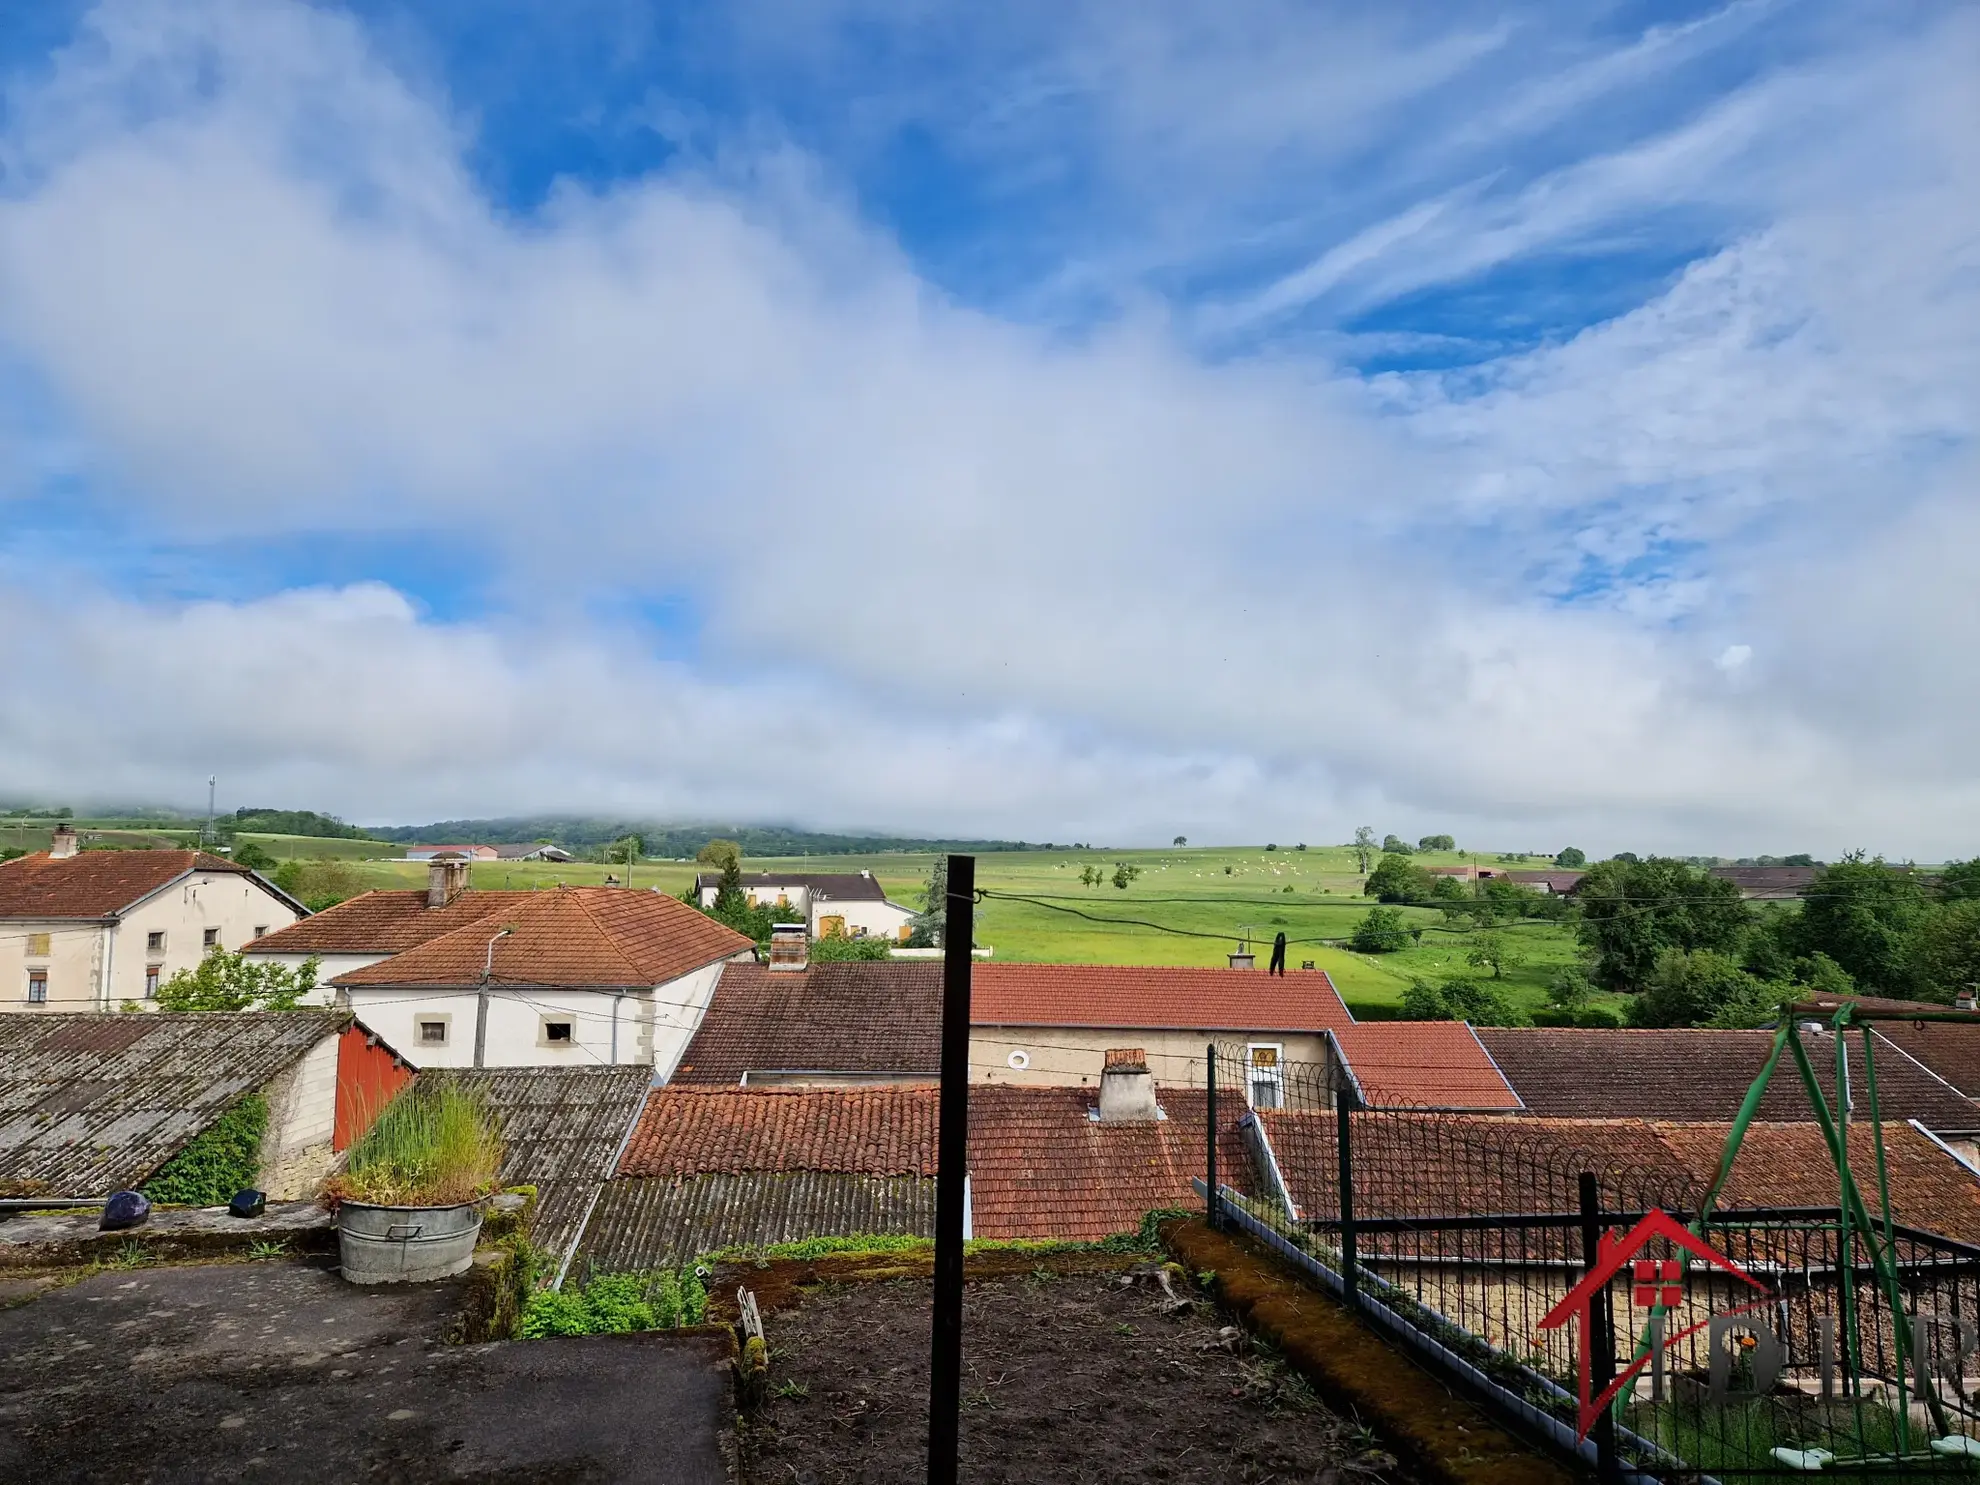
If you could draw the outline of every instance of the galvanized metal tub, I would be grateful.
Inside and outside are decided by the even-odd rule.
[[[345,1201],[338,1207],[338,1235],[343,1278],[358,1284],[432,1281],[460,1274],[470,1267],[484,1216],[481,1202],[435,1207],[384,1206]]]

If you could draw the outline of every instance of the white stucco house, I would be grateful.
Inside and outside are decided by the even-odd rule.
[[[324,993],[335,1004],[349,1009],[420,1068],[643,1065],[668,1078],[702,1019],[725,961],[755,956],[752,941],[663,892],[596,887],[486,892],[465,888],[466,862],[433,862],[428,891],[367,893],[249,947],[249,957],[299,963],[312,954],[321,958]]]
[[[804,915],[810,937],[884,937],[896,942],[905,940],[916,911],[888,900],[879,882],[867,870],[854,874],[746,872],[742,877],[743,892],[751,905],[784,905]],[[697,899],[705,909],[714,905],[721,881],[720,873],[701,873],[696,878]]]
[[[306,915],[301,905],[251,870],[220,857],[191,850],[80,852],[74,831],[62,827],[49,850],[0,863],[0,1012],[91,1012],[154,1004],[158,988],[178,970],[192,968],[213,948],[237,949]]]

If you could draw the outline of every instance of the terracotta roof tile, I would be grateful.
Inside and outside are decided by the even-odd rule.
[[[1520,1101],[1470,1026],[1460,1022],[1364,1022],[1334,1032],[1364,1100],[1371,1106],[1465,1109],[1517,1109]]]
[[[517,901],[533,896],[530,892],[466,890],[442,908],[429,908],[426,889],[370,891],[251,942],[250,952],[321,954],[398,954],[469,923],[509,910]]]
[[[1969,1099],[1980,1098],[1980,1013],[1965,1021],[1879,1020],[1873,1024],[1878,1034]],[[1869,996],[1849,997],[1862,1009],[1903,1014],[1914,1011],[1947,1012],[1947,1006]],[[1839,1003],[1836,997],[1813,997],[1833,1009]],[[1884,1076],[1884,1063],[1879,1061],[1880,1087]],[[1976,1118],[1974,1127],[1980,1128],[1980,1118]]]
[[[974,1234],[983,1238],[1049,1238],[1090,1242],[1138,1228],[1148,1210],[1201,1206],[1190,1182],[1205,1173],[1205,1096],[1202,1090],[1158,1089],[1158,1104],[1169,1117],[1156,1122],[1102,1123],[1089,1116],[1098,1104],[1095,1089],[1030,1086],[977,1085],[971,1089],[970,1186]],[[1228,1128],[1220,1144],[1220,1181],[1246,1190],[1246,1155],[1241,1135]]]
[[[1325,971],[1300,971],[1278,976],[1252,971],[1215,968],[983,963],[974,967],[972,978],[972,1022],[981,1025],[1028,1025],[1136,1029],[1317,1031],[1350,1026],[1353,1020]]]
[[[59,860],[42,851],[0,864],[0,918],[106,918],[116,914],[182,876],[195,870],[253,876],[253,872],[224,858],[190,850],[88,851]]]
[[[341,986],[459,986],[479,983],[489,965],[489,984],[615,988],[661,984],[753,947],[751,940],[664,893],[587,886],[517,894],[502,909],[383,961],[338,976],[331,982]],[[498,927],[511,927],[508,936],[489,942]]]
[[[672,1081],[676,1083],[734,1085],[748,1072],[800,1071],[934,1076],[939,1066],[942,965],[933,961],[850,961],[813,964],[803,971],[773,970],[761,964],[726,964],[712,1002]]]
[[[1593,1169],[1612,1195],[1676,1208],[1697,1203],[1723,1155],[1731,1124],[1641,1120],[1528,1119],[1487,1116],[1385,1113],[1356,1116],[1353,1132],[1357,1213],[1364,1218],[1575,1210],[1578,1173]],[[1812,1123],[1756,1123],[1750,1126],[1718,1205],[1723,1209],[1768,1206],[1834,1207],[1838,1202],[1837,1178],[1819,1127]],[[1980,1239],[1980,1181],[1949,1154],[1904,1123],[1884,1128],[1894,1214],[1907,1224],[1970,1241]],[[1307,1219],[1337,1213],[1335,1116],[1317,1112],[1271,1111],[1258,1114],[1286,1184]],[[1874,1169],[1874,1131],[1860,1123],[1849,1130],[1852,1165],[1861,1172]]]
[[[975,1235],[982,1237],[1050,1237],[1088,1241],[1136,1228],[1147,1210],[1193,1204],[1190,1180],[1204,1172],[1205,1097],[1201,1090],[1157,1090],[1167,1118],[1158,1122],[1102,1124],[1090,1117],[1098,1096],[1090,1089],[976,1084],[970,1091],[970,1179]],[[936,1173],[940,1094],[933,1088],[817,1091],[671,1088],[654,1090],[618,1170],[626,1178],[819,1172],[878,1177],[931,1177]],[[1241,1135],[1227,1130],[1220,1155],[1228,1183],[1244,1189],[1245,1157]]]
[[[937,1089],[901,1088],[820,1091],[668,1088],[652,1090],[617,1172],[628,1177],[791,1172],[809,1170],[881,1176],[934,1176],[936,1168]]]
[[[1707,1121],[1732,1119],[1764,1063],[1773,1032],[1704,1029],[1480,1028],[1477,1035],[1532,1114],[1567,1118],[1636,1117]],[[1915,1118],[1938,1131],[1980,1129],[1974,1106],[1945,1083],[1893,1050],[1877,1059],[1880,1110],[1886,1119]],[[1760,1109],[1761,1117],[1773,1121],[1811,1120],[1815,1113],[1791,1064],[1778,1069]],[[1833,1040],[1823,1036],[1810,1056],[1825,1096],[1835,1105]],[[1852,1037],[1848,1049],[1854,1092],[1861,1108],[1863,1099],[1861,1042]]]

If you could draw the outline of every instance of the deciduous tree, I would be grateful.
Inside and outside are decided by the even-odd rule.
[[[217,948],[206,954],[194,968],[177,970],[159,989],[156,1001],[162,1010],[176,1012],[286,1011],[295,1009],[303,997],[315,988],[320,962],[314,955],[295,968],[267,961],[251,961],[241,954]]]
[[[1591,977],[1601,988],[1636,991],[1647,984],[1660,955],[1673,948],[1686,952],[1704,949],[1728,956],[1737,953],[1751,916],[1735,885],[1678,861],[1660,857],[1637,863],[1617,858],[1592,867],[1582,879],[1577,892],[1580,914],[1576,936],[1592,955]]]

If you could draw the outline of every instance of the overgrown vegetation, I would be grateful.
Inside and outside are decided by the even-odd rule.
[[[292,859],[284,861],[269,875],[273,884],[315,913],[358,895],[364,889],[364,877],[347,862],[321,858],[307,861]]]
[[[344,1171],[330,1182],[330,1194],[337,1199],[383,1205],[443,1206],[472,1200],[495,1189],[505,1152],[498,1125],[480,1098],[451,1084],[429,1089],[415,1084],[392,1101],[351,1151]]]
[[[313,956],[294,968],[275,963],[251,961],[240,953],[217,948],[207,953],[194,968],[178,970],[160,986],[156,1001],[162,1010],[176,1012],[286,1011],[295,1009],[305,995],[315,989],[320,960]]]
[[[1529,1024],[1529,1018],[1497,988],[1459,978],[1436,983],[1421,979],[1414,981],[1403,997],[1402,1005],[1405,1018],[1415,1020],[1461,1020],[1484,1026],[1517,1026]]]
[[[534,1290],[524,1302],[516,1334],[523,1339],[564,1336],[622,1333],[700,1325],[706,1317],[707,1295],[700,1275],[692,1267],[679,1270],[665,1269],[642,1273],[597,1274],[580,1289]]]
[[[242,1098],[171,1158],[140,1189],[153,1203],[195,1206],[225,1205],[238,1191],[255,1187],[260,1167],[260,1152],[268,1121],[268,1105],[260,1094],[250,1094]]]

